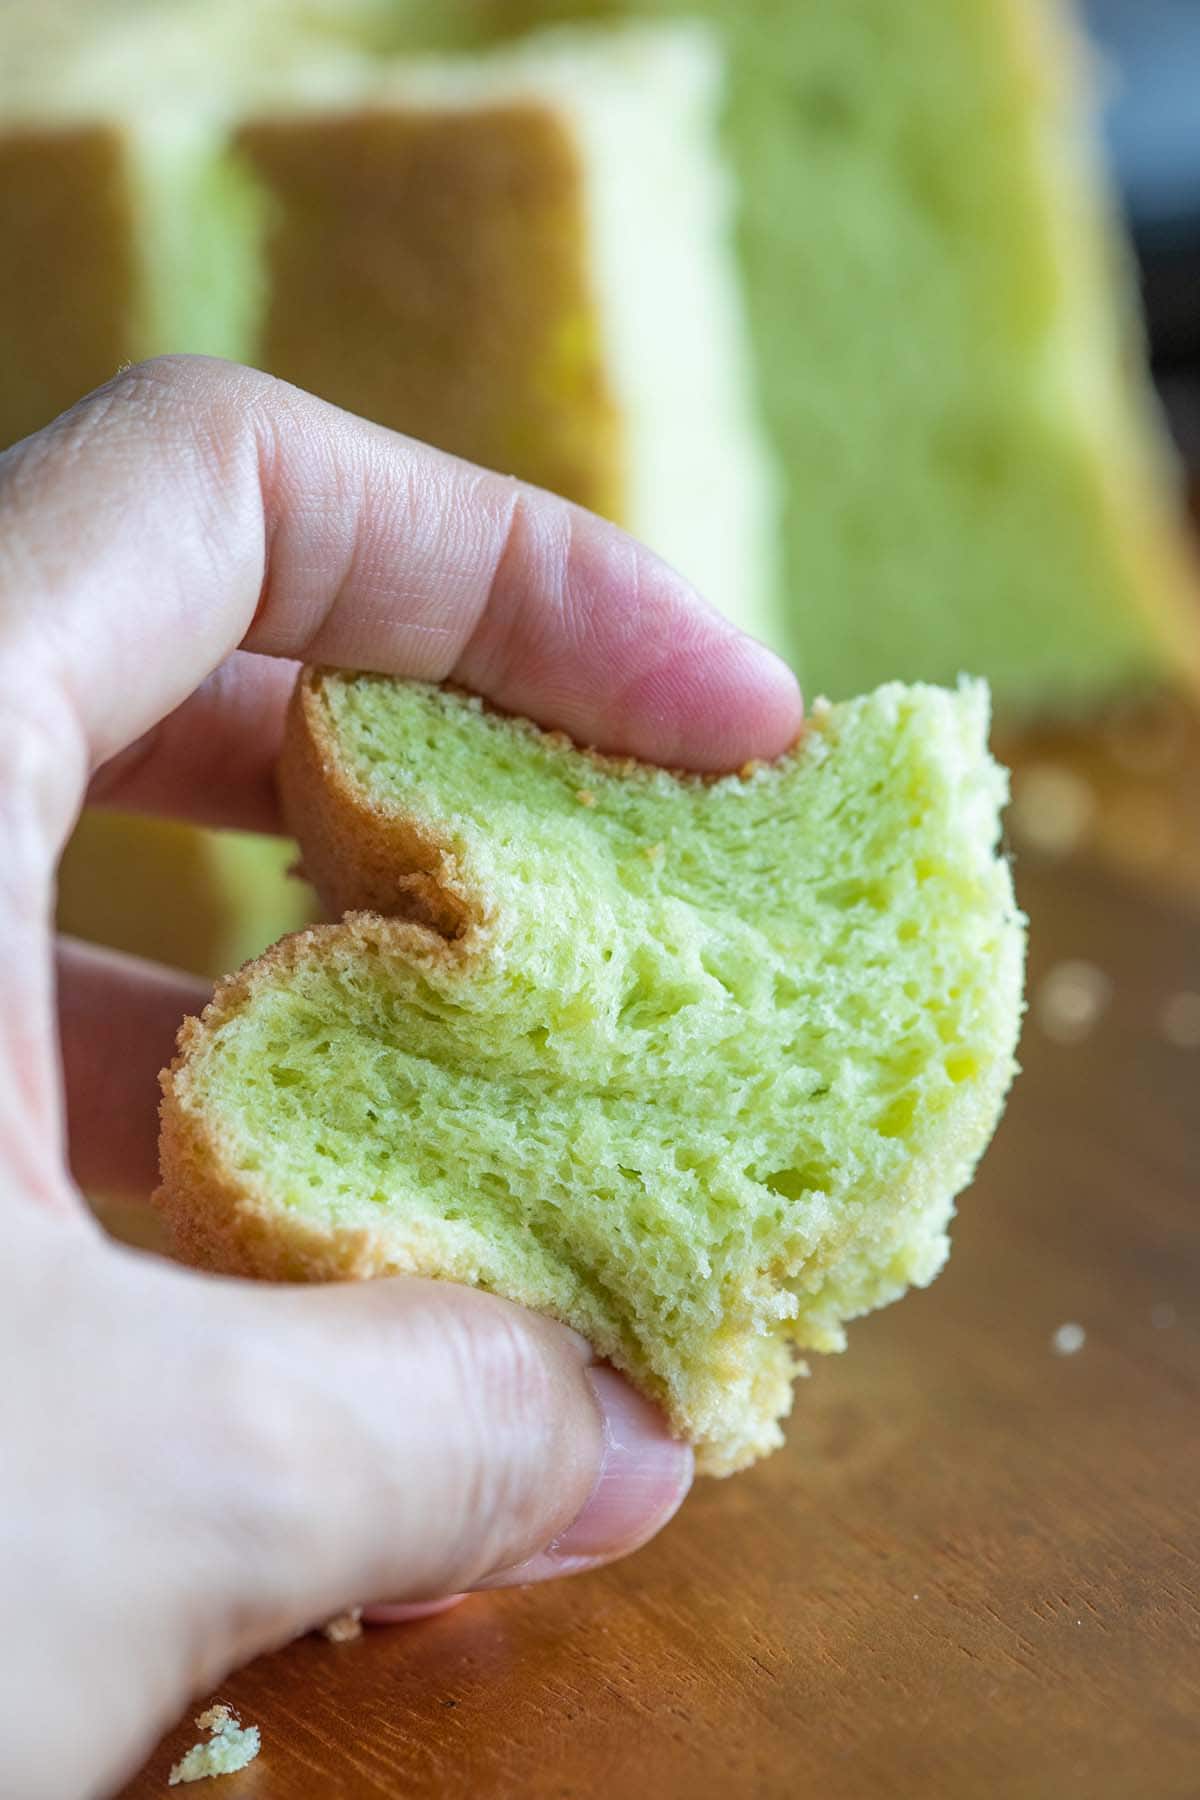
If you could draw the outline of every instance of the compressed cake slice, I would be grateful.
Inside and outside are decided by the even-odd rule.
[[[202,1020],[187,1022],[164,1086],[161,1203],[188,1258],[220,1269],[296,1280],[413,1272],[479,1284],[568,1321],[666,1408],[709,1472],[731,1472],[779,1443],[797,1347],[840,1349],[845,1321],[931,1279],[943,1261],[952,1205],[992,1132],[1011,1077],[1020,1005],[1023,933],[996,835],[1006,779],[986,753],[987,691],[892,687],[834,709],[818,705],[793,753],[715,781],[605,760],[443,689],[311,672],[297,690],[283,770],[286,799],[310,873],[332,909],[367,908],[289,938],[221,986]]]

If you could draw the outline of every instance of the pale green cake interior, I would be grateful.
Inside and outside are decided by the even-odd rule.
[[[416,49],[475,50],[547,22],[699,14],[720,27],[729,55],[726,141],[740,190],[740,244],[761,404],[783,478],[783,578],[772,612],[749,602],[742,622],[768,636],[796,666],[808,690],[840,698],[892,678],[954,681],[961,670],[985,674],[1004,712],[1075,710],[1168,673],[1198,642],[1188,621],[1172,476],[1144,374],[1132,289],[1096,153],[1091,71],[1063,0],[575,0],[249,0],[158,8],[107,4],[93,50],[0,75],[0,111],[81,113],[96,95],[143,122],[137,141],[150,293],[141,347],[213,348],[254,361],[265,206],[220,149],[218,125],[265,111],[360,104],[374,76]],[[212,126],[212,169],[159,150],[177,132],[195,146]],[[643,233],[631,230],[625,294],[646,280]],[[737,585],[717,576],[715,554],[704,557],[719,602],[738,613]],[[685,288],[676,299],[681,334],[693,305]]]
[[[986,674],[999,701],[1011,707],[1071,706],[1161,670],[1164,652],[1137,606],[1131,546],[1121,544],[1107,481],[1145,485],[1147,507],[1165,506],[1148,398],[1133,390],[1138,346],[1124,268],[1100,252],[1101,174],[1063,89],[1079,46],[1039,30],[1062,15],[1054,5],[976,5],[957,0],[870,0],[743,7],[730,0],[721,9],[737,39],[729,138],[744,172],[744,243],[750,309],[763,362],[763,399],[787,473],[787,603],[780,638],[811,688],[839,698],[888,678],[952,680],[962,668]]]
[[[986,690],[894,687],[815,717],[794,757],[715,784],[640,767],[624,775],[446,692],[369,677],[325,678],[322,691],[351,772],[376,804],[414,811],[450,841],[468,886],[484,896],[486,921],[455,953],[418,968],[383,942],[335,948],[330,938],[278,975],[263,964],[249,1004],[225,1022],[192,1065],[189,1105],[219,1110],[232,1164],[276,1204],[325,1227],[379,1233],[385,1270],[388,1234],[421,1243],[437,1269],[559,1313],[689,1422],[716,1466],[734,1466],[750,1452],[730,1422],[780,1369],[780,1337],[827,1351],[842,1346],[844,1321],[931,1277],[943,1261],[950,1206],[989,1136],[1011,1073],[1021,985],[1022,932],[995,837],[1006,778],[986,754]]]
[[[1074,709],[1163,675],[1170,663],[1169,630],[1151,617],[1143,596],[1184,577],[1154,563],[1161,551],[1129,535],[1177,531],[1175,478],[1145,377],[1133,289],[1099,157],[1090,66],[1064,0],[504,0],[411,0],[390,9],[385,0],[372,10],[408,43],[448,37],[462,45],[551,20],[698,14],[721,25],[731,56],[726,138],[740,184],[742,259],[764,411],[784,474],[784,583],[771,636],[811,690],[842,698],[891,678],[953,681],[962,670],[984,674],[1004,710]]]
[[[133,326],[139,356],[151,356],[186,351],[246,362],[254,361],[265,298],[264,238],[270,202],[247,163],[229,148],[224,132],[214,120],[172,112],[147,119],[139,133],[130,140],[130,174],[139,223],[140,309]]]

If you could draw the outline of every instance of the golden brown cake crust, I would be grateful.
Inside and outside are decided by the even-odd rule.
[[[0,449],[42,427],[136,356],[132,329],[135,273],[134,224],[128,184],[124,133],[115,126],[101,124],[69,127],[20,127],[0,132],[0,218],[3,222],[3,251],[0,255],[0,341],[6,349],[3,383],[0,387]]]
[[[282,1210],[251,1173],[232,1166],[220,1120],[190,1105],[189,1058],[202,1039],[249,1004],[257,986],[272,984],[309,956],[370,947],[401,955],[411,963],[468,964],[486,942],[490,917],[485,897],[465,883],[451,847],[411,814],[384,813],[355,783],[338,751],[322,695],[323,671],[306,668],[293,690],[279,770],[281,794],[288,825],[304,846],[304,869],[330,913],[347,915],[337,924],[318,925],[285,937],[262,956],[219,983],[201,1019],[186,1019],[179,1033],[177,1057],[162,1077],[160,1161],[163,1180],[154,1200],[171,1225],[174,1244],[185,1261],[231,1273],[292,1282],[360,1278],[383,1272],[446,1276],[445,1265],[414,1242],[410,1262],[397,1264],[394,1233],[386,1253],[369,1232],[325,1229]]]
[[[371,1234],[364,1231],[331,1231],[284,1212],[253,1172],[234,1167],[220,1120],[205,1109],[191,1109],[189,1058],[202,1041],[249,1004],[256,989],[285,978],[298,961],[337,949],[382,948],[413,962],[466,958],[464,950],[423,924],[353,913],[337,924],[315,926],[290,935],[219,985],[200,1018],[186,1018],[179,1032],[176,1058],[162,1076],[160,1163],[163,1180],[154,1201],[171,1226],[174,1245],[183,1260],[198,1266],[274,1280],[309,1281],[365,1277],[382,1272],[382,1252]],[[422,1261],[415,1245],[411,1267],[397,1268],[394,1241],[386,1261],[391,1272],[438,1275],[446,1270]]]
[[[417,922],[447,940],[460,940],[487,922],[485,898],[465,883],[451,847],[410,814],[385,812],[358,787],[337,751],[332,725],[322,699],[323,672],[310,669],[303,671],[291,698],[279,771],[280,792],[289,829],[304,847],[304,874],[316,888],[326,909],[334,916],[356,909]]]
[[[555,111],[531,102],[488,107],[360,111],[248,123],[236,134],[236,147],[274,198],[267,244],[270,298],[259,353],[264,367],[332,402],[476,462],[547,487],[611,518],[623,514],[619,418],[604,373],[600,327],[588,264],[588,203],[575,143]]]

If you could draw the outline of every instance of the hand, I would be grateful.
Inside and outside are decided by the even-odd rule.
[[[263,376],[201,360],[171,360],[133,369],[0,460],[0,1182],[6,1229],[0,1284],[0,1570],[5,1788],[27,1800],[106,1791],[132,1769],[179,1710],[236,1664],[365,1599],[411,1602],[586,1569],[636,1548],[673,1514],[689,1484],[692,1460],[655,1413],[568,1331],[491,1297],[446,1284],[399,1280],[318,1289],[275,1289],[199,1276],[115,1246],[94,1228],[63,1160],[64,1113],[76,1177],[113,1187],[152,1178],[157,1068],[168,1059],[179,1015],[205,998],[188,981],[125,959],[68,947],[61,956],[61,1076],[51,926],[55,864],[84,796],[233,826],[279,828],[272,774],[295,657],[459,682],[598,746],[706,770],[780,752],[799,728],[799,695],[783,665],[702,606],[680,579],[618,531],[557,500],[351,418]]]

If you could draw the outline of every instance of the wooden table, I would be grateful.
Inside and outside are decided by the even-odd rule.
[[[933,1289],[853,1328],[849,1355],[820,1363],[799,1393],[786,1451],[737,1480],[702,1483],[672,1528],[632,1562],[568,1584],[471,1600],[450,1615],[336,1646],[310,1638],[233,1676],[219,1691],[263,1730],[259,1761],[210,1790],[215,1800],[468,1799],[740,1800],[740,1796],[843,1800],[1193,1800],[1200,1792],[1200,1055],[1166,1041],[1160,1010],[1179,989],[1200,990],[1200,908],[1180,891],[1167,901],[1102,862],[1022,858],[1018,886],[1032,919],[1031,992],[1062,959],[1087,958],[1113,979],[1112,1004],[1085,1041],[1065,1046],[1028,1021],[1020,1080],[999,1136],[963,1206],[951,1265]],[[169,1763],[197,1736],[186,1722],[158,1750],[126,1800],[163,1795]],[[1078,1354],[1056,1355],[1051,1339],[1065,1321],[1087,1330]],[[1200,761],[1175,781],[1200,782]]]

